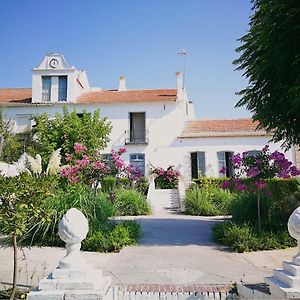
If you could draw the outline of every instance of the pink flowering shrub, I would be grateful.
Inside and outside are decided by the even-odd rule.
[[[179,171],[175,170],[173,164],[166,169],[159,167],[156,168],[151,171],[151,174],[156,174],[157,176],[155,179],[155,184],[156,188],[165,189],[172,189],[177,188],[178,182],[178,177],[181,175]]]
[[[300,175],[300,171],[287,159],[286,159],[284,154],[278,151],[270,152],[268,144],[255,156],[250,156],[246,153],[240,154],[239,153],[233,156],[231,162],[235,172],[233,178],[226,180],[221,184],[221,188],[228,189],[234,189],[238,191],[246,191],[257,194],[257,214],[259,231],[261,231],[260,208],[260,195],[264,190],[266,196],[270,196],[270,191],[266,190],[268,184],[267,180],[274,178],[281,178],[285,179]],[[226,168],[223,167],[219,172],[225,174],[226,172]],[[247,178],[247,186],[245,183],[241,178]]]
[[[141,177],[141,173],[139,169],[132,165],[127,165],[120,156],[127,151],[125,148],[121,148],[118,150],[111,150],[112,160],[110,161],[103,161],[100,154],[96,153],[92,156],[87,155],[87,148],[83,145],[79,143],[74,143],[74,154],[65,153],[65,159],[68,165],[61,170],[60,175],[66,178],[69,182],[74,184],[77,183],[82,182],[93,186],[97,186],[98,184],[104,177],[111,176],[118,178],[127,178],[131,180],[137,180]]]
[[[247,153],[239,154],[234,155],[231,160],[232,165],[235,170],[235,176],[229,180],[223,182],[221,186],[223,188],[233,188],[239,191],[245,191],[249,189],[253,191],[259,191],[264,190],[267,186],[266,179],[277,178],[289,178],[300,175],[300,171],[287,159],[286,159],[284,154],[278,151],[270,152],[268,144],[255,156],[248,156]],[[246,177],[251,184],[247,186],[238,179]],[[223,174],[226,174],[226,168],[222,167],[219,172]]]

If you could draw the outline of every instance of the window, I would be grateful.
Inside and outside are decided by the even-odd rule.
[[[138,167],[141,172],[142,176],[145,176],[145,154],[137,153],[133,154],[130,154],[130,164],[134,165],[134,166]]]
[[[146,137],[145,118],[145,112],[141,112],[143,113],[130,113],[129,115],[130,129],[129,134],[129,138],[127,138],[126,142],[137,144],[140,143],[146,143]]]
[[[205,152],[192,152],[191,155],[191,173],[192,179],[196,179],[200,177],[201,176],[205,176],[206,171]]]
[[[17,132],[25,132],[31,130],[32,121],[33,117],[31,114],[17,114],[16,117],[16,122]]]
[[[58,101],[67,101],[67,76],[59,76],[58,79]]]
[[[45,102],[50,102],[51,96],[51,76],[42,76],[42,101]]]
[[[106,154],[101,154],[102,160],[105,161],[112,161],[112,154],[108,153],[104,153]]]
[[[234,170],[231,161],[232,155],[233,157],[233,152],[219,152],[217,153],[218,157],[218,168],[219,166],[218,172],[222,167],[226,167],[226,174],[224,174],[219,173],[220,175],[220,177],[224,177],[226,175],[226,177],[232,177],[234,174]]]
[[[112,158],[112,154],[110,153],[103,153],[105,154],[101,154],[101,157],[102,161],[106,163],[109,167],[113,167],[113,163],[114,165]]]
[[[261,151],[257,150],[251,150],[246,152],[245,152],[244,156],[249,157],[249,156],[254,157],[261,153]]]

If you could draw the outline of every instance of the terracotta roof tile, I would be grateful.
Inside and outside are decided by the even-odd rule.
[[[1,89],[0,87],[0,104],[9,103],[30,103],[31,101],[32,93],[31,88],[3,88]]]
[[[138,90],[118,91],[112,90],[96,91],[88,92],[82,95],[77,99],[77,103],[83,103],[87,104],[98,103],[119,103],[142,102],[155,102],[176,101],[177,91],[176,89],[158,89],[154,90]],[[31,99],[32,95],[31,88],[4,88],[0,90],[0,104],[11,103],[31,103]]]
[[[177,91],[176,89],[157,89],[155,90],[136,90],[120,91],[110,90],[89,92],[82,95],[77,99],[77,103],[119,103],[142,102],[159,102],[172,101],[176,101]]]
[[[250,119],[226,119],[222,120],[197,120],[187,121],[185,125],[184,129],[180,137],[207,137],[230,136],[238,136],[267,135],[266,131],[260,129],[258,130],[256,129],[259,123]]]

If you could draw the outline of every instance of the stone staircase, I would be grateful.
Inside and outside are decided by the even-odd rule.
[[[291,299],[289,298],[296,299],[300,299],[300,293],[299,289],[300,285],[300,259],[294,257],[292,262],[288,262],[284,261],[282,264],[283,269],[273,269],[273,277],[266,277],[265,282],[269,285],[271,294],[274,298],[275,295],[277,299]]]
[[[177,213],[181,212],[181,204],[180,197],[178,189],[151,189],[148,194],[147,199],[147,200],[150,205],[152,210],[152,214],[156,215],[163,214]]]

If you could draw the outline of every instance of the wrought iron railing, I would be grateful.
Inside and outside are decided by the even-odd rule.
[[[149,140],[149,135],[148,130],[128,130],[130,131],[125,131],[125,144],[148,144]]]

